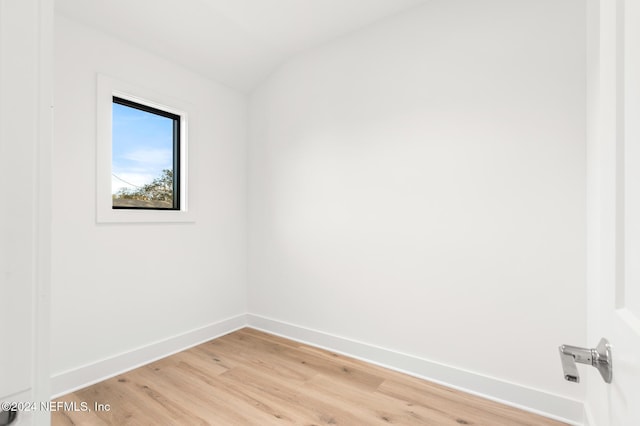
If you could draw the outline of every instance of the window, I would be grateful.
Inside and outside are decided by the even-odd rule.
[[[112,209],[180,210],[180,116],[166,111],[119,97],[113,95],[112,116]]]
[[[198,111],[195,106],[181,99],[183,94],[170,86],[147,87],[97,74],[96,117],[97,121],[96,156],[96,223],[192,223],[196,221],[197,183],[193,178],[197,173],[193,152],[194,145],[188,136],[189,118]]]

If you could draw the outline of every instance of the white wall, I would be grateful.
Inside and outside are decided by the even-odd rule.
[[[433,0],[425,5],[297,57],[269,78],[251,97],[249,159],[249,313],[386,348],[557,395],[581,399],[582,388],[564,381],[556,348],[560,343],[585,341],[585,6],[583,1]]]
[[[246,100],[244,96],[155,56],[57,15],[55,31],[55,84],[56,96],[53,222],[52,373],[56,375],[192,331],[246,312]],[[198,198],[189,201],[197,205],[197,222],[189,224],[96,224],[96,76],[98,72],[194,105],[189,124],[190,148],[196,151]]]

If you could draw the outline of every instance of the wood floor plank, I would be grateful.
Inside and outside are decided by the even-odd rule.
[[[150,366],[137,369],[134,373],[134,377],[141,383],[145,383],[147,395],[154,402],[158,403],[161,407],[153,406],[157,410],[166,413],[170,418],[175,419],[175,424],[202,425],[209,425],[210,413],[217,413],[218,420],[226,424],[245,424],[253,420],[246,415],[243,401],[227,393],[212,392],[208,387],[203,385],[197,378],[167,369],[157,369]],[[180,389],[177,393],[174,389]]]
[[[51,412],[52,423],[61,426],[81,425],[94,426],[104,426],[110,424],[93,413],[80,410],[57,410]],[[83,401],[79,395],[71,394],[66,400],[66,402],[74,403],[79,407]],[[87,407],[94,409],[93,404]],[[84,402],[88,404],[88,401],[84,400]]]
[[[215,348],[217,354],[223,359],[232,358],[236,361],[242,361],[243,366],[253,365],[255,367],[270,370],[274,374],[287,379],[295,381],[303,381],[318,373],[314,369],[306,365],[301,361],[292,360],[292,356],[289,352],[295,349],[280,346],[276,344],[269,345],[265,345],[254,342],[250,339],[240,341],[236,341],[230,336],[225,336],[211,343],[211,346]]]
[[[414,405],[426,407],[431,410],[444,413],[451,416],[460,424],[466,424],[500,426],[558,425],[558,423],[532,414],[523,417],[521,413],[511,408],[495,402],[439,386],[417,386],[399,380],[386,380],[379,388],[377,392]],[[455,411],[449,409],[453,406],[457,407]]]
[[[347,407],[332,399],[330,395],[315,392],[304,387],[304,383],[281,382],[262,371],[251,367],[240,367],[223,374],[224,378],[242,383],[247,387],[276,399],[282,404],[288,405],[287,412],[295,418],[302,419],[301,423],[296,422],[296,424],[358,424],[359,417],[353,412],[358,410],[358,407]]]
[[[370,373],[366,368],[349,361],[339,358],[324,358],[310,352],[301,351],[298,347],[293,348],[269,342],[265,339],[248,334],[241,331],[227,336],[223,339],[218,339],[220,344],[236,344],[237,348],[249,346],[260,353],[262,357],[272,363],[279,363],[284,362],[290,366],[297,366],[301,370],[309,371],[311,376],[321,373],[339,380],[347,380],[353,385],[374,389],[381,384],[383,380],[379,375]]]
[[[123,425],[384,425],[489,426],[556,426],[562,423],[529,413],[338,354],[249,328],[235,332],[67,395],[56,400],[88,405],[93,408],[96,403],[109,404],[110,411],[61,411],[52,413],[51,419],[54,426],[86,425],[90,426]]]
[[[334,381],[325,376],[318,376],[308,383],[307,387],[332,396],[338,403],[360,408],[361,412],[360,417],[367,424],[393,424],[416,425],[435,424],[445,426],[459,426],[453,415],[448,415],[437,410],[431,410],[422,406],[412,404],[378,392],[369,392],[357,387],[336,387]]]

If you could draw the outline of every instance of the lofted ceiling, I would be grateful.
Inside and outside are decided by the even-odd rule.
[[[425,2],[427,0],[55,0],[57,12],[72,19],[102,30],[127,42],[155,53],[217,81],[242,91],[250,91],[277,67],[295,54],[341,36],[384,18]]]

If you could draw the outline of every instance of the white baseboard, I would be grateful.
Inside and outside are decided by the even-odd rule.
[[[249,327],[312,345],[424,379],[485,398],[541,415],[576,426],[583,425],[584,407],[582,402],[554,394],[438,363],[388,349],[310,329],[253,314],[247,314],[247,321]]]
[[[54,375],[51,380],[52,399],[115,376],[149,363],[229,333],[246,326],[247,322],[246,315],[242,314],[175,336],[90,364]]]

